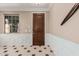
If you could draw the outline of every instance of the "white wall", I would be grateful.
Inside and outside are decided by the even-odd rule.
[[[30,33],[22,33],[24,34],[20,33],[22,34],[16,33],[17,34],[13,33],[11,34],[0,34],[0,46],[5,45],[32,45],[32,34]]]
[[[4,21],[3,18],[4,20],[2,13],[0,13],[0,33],[3,33],[4,31]]]
[[[56,3],[58,4],[53,4],[53,6],[51,8],[49,12],[49,19],[50,17],[49,24],[49,33],[51,33],[55,35],[63,37],[75,42],[78,42],[79,44],[79,25],[78,27],[79,23],[79,9],[69,20],[69,21],[62,26],[60,25],[63,20],[70,10],[74,4],[70,3],[69,4],[67,3]]]
[[[79,56],[79,44],[73,42],[59,36],[57,36],[50,34],[46,34],[46,45],[50,45],[52,49],[53,50],[55,55],[58,56]]]
[[[28,32],[32,32],[32,12],[20,12],[19,17],[20,17],[19,21],[20,19],[19,26],[19,32],[22,33]]]
[[[32,24],[33,18],[33,14],[32,16],[33,12],[31,11],[6,11],[4,12],[0,12],[0,27],[1,25],[0,29],[0,33],[4,33],[4,15],[7,14],[19,14],[19,22],[20,20],[19,24],[19,28],[18,32],[21,33],[26,33],[31,32],[32,34],[32,28],[33,24],[32,26],[33,22]],[[48,32],[48,12],[43,12],[46,14],[45,17],[45,31]]]

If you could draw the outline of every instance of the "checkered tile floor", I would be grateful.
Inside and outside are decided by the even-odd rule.
[[[0,46],[0,56],[54,56],[53,49],[52,51],[49,45],[45,46],[32,46],[20,45],[18,46],[14,45],[10,46],[4,45],[5,46]]]

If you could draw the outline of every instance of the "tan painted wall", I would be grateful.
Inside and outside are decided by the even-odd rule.
[[[65,3],[61,4],[63,3],[59,4],[54,4],[52,8],[50,9],[49,16],[50,20],[49,21],[49,32],[55,35],[57,35],[68,39],[72,41],[77,42],[79,43],[79,10],[72,16],[74,17],[71,17],[69,21],[62,26],[60,25],[64,18],[68,13],[70,9],[71,9],[74,4],[69,3],[71,4]]]
[[[7,12],[0,12],[0,33],[4,33],[4,14],[19,14],[19,19],[20,23],[19,21],[19,27],[18,32],[21,33],[32,32],[32,28],[33,24],[32,26],[33,22],[32,24],[33,19],[31,18],[33,18],[32,15],[33,12],[24,12],[26,11],[18,12],[13,12],[15,11],[11,12],[9,11]],[[48,25],[47,27],[48,23],[48,12],[43,12],[46,14],[45,19],[45,24],[46,32],[48,32],[48,27],[47,29]]]

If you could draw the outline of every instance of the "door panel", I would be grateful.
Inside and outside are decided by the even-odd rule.
[[[45,44],[44,39],[44,13],[34,13],[33,16],[33,45],[44,45]]]

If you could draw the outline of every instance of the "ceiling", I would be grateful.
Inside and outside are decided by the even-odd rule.
[[[49,5],[49,3],[0,3],[0,11],[48,11]]]

